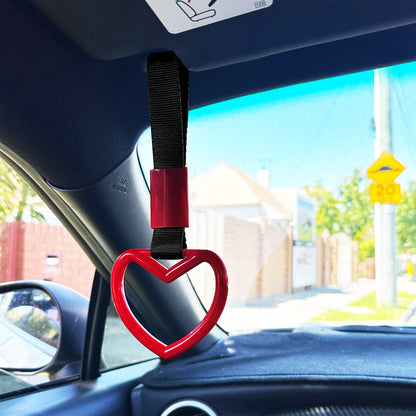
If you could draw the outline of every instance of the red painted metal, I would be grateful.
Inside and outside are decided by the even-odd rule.
[[[150,256],[150,249],[133,249],[126,251],[119,256],[114,265],[111,278],[111,292],[117,312],[125,325],[136,338],[146,347],[162,358],[167,359],[172,358],[188,350],[204,338],[216,324],[225,306],[228,292],[228,279],[225,266],[219,256],[209,250],[196,250],[184,249],[182,254],[186,257],[171,268],[166,268]],[[135,317],[128,304],[124,289],[124,274],[127,267],[132,262],[136,262],[164,282],[169,284],[192,269],[205,262],[211,266],[215,274],[216,288],[212,304],[203,320],[191,331],[184,337],[169,345],[165,344],[148,332]]]
[[[151,215],[151,228],[177,228],[189,227],[188,183],[187,167],[181,167],[179,168],[155,169],[150,172]]]

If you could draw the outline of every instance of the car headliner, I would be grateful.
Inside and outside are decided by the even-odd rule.
[[[416,56],[416,4],[414,0],[380,0],[376,1],[346,0],[297,1],[277,0],[267,9],[177,35],[169,34],[143,0],[97,2],[40,0],[34,2],[3,0],[1,4],[1,141],[31,165],[49,182],[61,188],[79,188],[94,182],[115,168],[131,153],[140,134],[149,124],[145,65],[148,52],[166,49],[174,50],[191,71],[191,108],[246,94],[320,78],[414,60]]]

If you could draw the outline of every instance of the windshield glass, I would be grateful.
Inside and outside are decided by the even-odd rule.
[[[383,69],[353,74],[282,88],[227,101],[190,111],[187,164],[189,168],[190,227],[187,231],[188,248],[210,248],[222,257],[229,273],[229,299],[220,323],[227,330],[296,327],[302,325],[347,325],[351,324],[416,326],[416,105],[416,62]],[[199,267],[189,276],[202,302],[209,308],[213,291],[213,278],[205,267]],[[150,131],[146,130],[138,142],[138,154],[145,176],[152,168]]]

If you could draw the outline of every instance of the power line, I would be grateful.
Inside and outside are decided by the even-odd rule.
[[[292,179],[296,177],[298,171],[303,164],[306,158],[310,153],[316,143],[316,138],[320,135],[328,120],[337,102],[345,88],[345,84],[339,91],[337,95],[334,99],[323,120],[317,131],[311,140],[308,147],[301,158],[299,162],[293,170],[291,175],[289,175]]]
[[[394,89],[395,95],[394,93],[395,100],[400,110],[401,115],[403,120],[403,123],[407,132],[404,136],[406,144],[409,150],[409,154],[416,166],[416,148],[412,147],[410,128],[409,130],[409,125],[407,117],[407,113],[404,107],[404,98],[402,90],[401,85],[397,80],[394,80]]]

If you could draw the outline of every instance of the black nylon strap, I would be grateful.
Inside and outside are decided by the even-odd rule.
[[[147,66],[147,71],[152,142],[154,165],[154,169],[162,169],[180,167],[184,167],[186,163],[186,144],[188,120],[189,94],[189,73],[187,69],[173,52],[163,52],[149,55]],[[183,259],[182,249],[186,247],[185,232],[184,228],[160,228],[154,230],[151,246],[151,256],[158,259]]]

